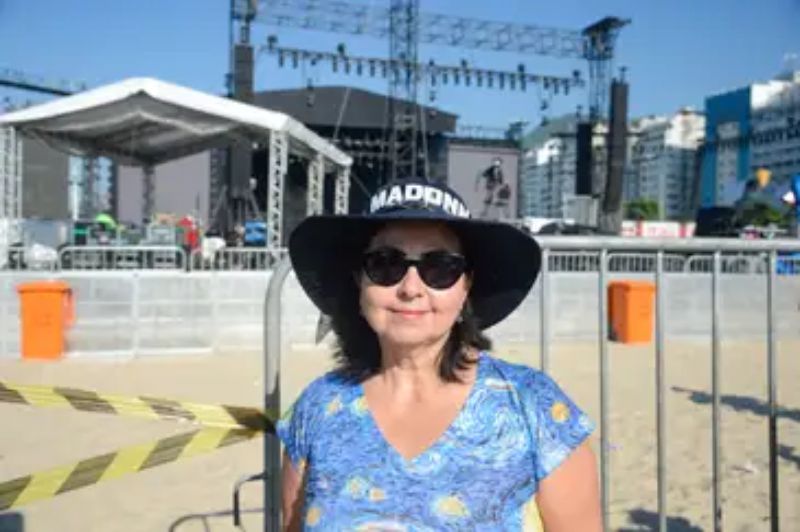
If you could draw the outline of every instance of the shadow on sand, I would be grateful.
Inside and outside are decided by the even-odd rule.
[[[800,454],[795,452],[795,448],[787,445],[778,445],[778,455],[782,458],[793,463],[800,471]]]
[[[720,403],[737,411],[752,413],[761,416],[767,416],[769,413],[768,403],[752,397],[736,395],[724,394],[720,396]],[[684,388],[673,385],[672,390],[679,393],[687,394],[689,399],[697,404],[711,404],[712,400],[712,395],[708,393]],[[778,408],[778,417],[800,423],[800,409]]]
[[[658,530],[659,517],[657,512],[641,509],[636,509],[629,512],[629,518],[631,525],[627,525],[619,529],[622,532],[632,532],[653,531]],[[701,527],[693,524],[685,518],[667,516],[667,530],[670,532],[704,532]]]

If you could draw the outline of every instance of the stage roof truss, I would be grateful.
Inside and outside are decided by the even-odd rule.
[[[290,151],[308,160],[321,153],[329,170],[352,166],[350,157],[288,115],[149,78],[133,78],[0,116],[0,124],[13,127],[24,134],[42,139],[57,148],[84,155],[107,156],[122,164],[149,166],[210,149],[245,142],[262,144],[272,133],[284,133],[288,138]]]

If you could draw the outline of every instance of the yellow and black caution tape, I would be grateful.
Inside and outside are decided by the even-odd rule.
[[[200,454],[253,438],[260,431],[237,428],[210,427],[160,439],[149,443],[131,446],[114,452],[100,455],[66,466],[58,467],[0,483],[0,511],[19,506],[108,480],[113,479]]]
[[[22,404],[38,407],[62,407],[89,412],[158,419],[184,420],[208,427],[229,428],[238,428],[262,432],[274,432],[274,420],[278,417],[277,412],[265,412],[258,408],[223,405],[211,405],[142,396],[134,396],[128,397],[104,394],[91,391],[62,387],[53,387],[29,385],[16,385],[0,381],[0,402]]]
[[[197,430],[147,443],[129,447],[64,466],[6,481],[0,482],[0,511],[57,495],[69,491],[189,457],[252,438],[260,433],[274,433],[274,421],[277,417],[277,412],[266,412],[258,408],[223,405],[211,405],[142,396],[118,396],[71,388],[13,384],[0,381],[0,402],[39,407],[63,407],[88,412],[156,419],[181,420],[204,426]]]

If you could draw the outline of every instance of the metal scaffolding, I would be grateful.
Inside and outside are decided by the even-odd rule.
[[[391,132],[391,179],[418,177],[418,164],[417,137],[418,133],[417,96],[419,82],[417,69],[419,32],[419,0],[391,0],[389,15],[389,41],[390,55],[389,90],[389,116]]]
[[[7,256],[8,247],[20,238],[20,224],[22,216],[22,143],[14,129],[8,128],[0,128],[0,267],[4,263]]]
[[[307,166],[307,182],[306,215],[309,216],[322,214],[324,210],[324,202],[323,204],[324,192],[325,166],[324,158],[320,155],[309,160]]]
[[[351,167],[347,166],[348,167],[339,167],[336,174],[334,201],[334,214],[347,214],[349,207],[349,200],[350,178]]]
[[[369,36],[384,39],[388,37],[392,44],[399,38],[409,42],[414,39],[413,52],[416,56],[417,44],[429,44],[469,49],[586,60],[589,73],[589,110],[593,120],[601,120],[605,115],[616,41],[621,29],[630,23],[629,19],[606,17],[580,30],[549,27],[503,21],[479,19],[433,12],[419,11],[419,0],[391,0],[389,7],[348,2],[343,0],[262,0],[258,2],[258,9],[254,12],[251,4],[241,0],[232,7],[232,12],[237,18],[278,27],[292,27],[307,30]],[[396,59],[395,49],[391,48],[391,59]]]
[[[283,246],[282,234],[283,230],[283,209],[285,177],[288,169],[288,139],[286,133],[273,131],[269,136],[269,156],[267,198],[267,248],[277,248]]]

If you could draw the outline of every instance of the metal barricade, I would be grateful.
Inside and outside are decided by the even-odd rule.
[[[655,273],[657,268],[657,259],[655,255],[651,254],[623,253],[610,253],[608,257],[608,272],[631,273]],[[666,272],[678,272],[683,271],[685,263],[687,259],[681,255],[669,254],[663,255],[663,267]]]
[[[227,247],[216,250],[212,253],[205,253],[200,249],[193,251],[190,257],[192,271],[262,271],[274,268],[278,261],[287,254],[287,250],[282,248],[237,247],[232,248]]]
[[[764,262],[765,255],[738,253],[721,253],[719,258],[720,264],[720,273],[731,274],[748,274],[765,273],[766,269]],[[684,271],[688,273],[712,273],[715,258],[713,254],[696,254],[689,257],[686,261],[684,267]]]
[[[598,257],[592,253],[586,253],[582,251],[574,252],[554,252],[549,255],[548,264],[549,271],[554,272],[593,272],[598,270]]]
[[[79,270],[185,270],[188,266],[186,254],[182,248],[170,246],[68,246],[62,248],[59,253],[58,260],[59,269],[63,271]]]
[[[259,352],[261,348],[263,325],[261,318],[263,295],[272,272],[185,272],[177,270],[144,270],[122,271],[75,270],[55,272],[33,271],[0,271],[0,357],[19,358],[20,321],[19,316],[19,299],[16,289],[20,284],[36,280],[55,279],[68,283],[74,294],[76,320],[67,332],[66,357],[92,356],[106,358],[213,352],[224,356],[230,353]]]
[[[773,530],[777,530],[779,519],[778,481],[777,378],[776,279],[779,274],[796,274],[800,262],[795,257],[778,253],[800,253],[800,242],[785,240],[748,241],[716,239],[671,240],[604,237],[542,237],[537,239],[543,250],[543,265],[539,279],[540,367],[547,371],[552,324],[551,307],[552,282],[563,272],[597,272],[597,350],[599,358],[599,410],[601,498],[604,530],[609,530],[609,509],[611,478],[609,463],[610,439],[610,380],[607,285],[613,259],[618,270],[652,273],[656,286],[655,317],[655,374],[657,513],[657,530],[667,531],[667,462],[665,346],[667,342],[667,326],[665,304],[667,276],[692,280],[686,273],[709,273],[711,333],[708,339],[711,353],[710,400],[712,411],[710,455],[712,464],[710,503],[712,507],[713,530],[722,531],[723,517],[721,447],[720,430],[721,276],[726,273],[748,273],[766,280],[766,334],[763,338],[767,354],[767,398],[769,473],[769,519]],[[265,299],[264,336],[265,378],[265,408],[275,410],[287,406],[280,404],[281,298],[284,282],[292,266],[285,256],[274,271]],[[280,444],[273,438],[264,438],[264,460],[268,474],[265,479],[265,529],[278,530],[280,499],[279,484]]]
[[[58,268],[58,259],[53,250],[47,250],[45,251],[18,246],[10,246],[6,252],[7,254],[0,270],[13,271],[56,271]]]

